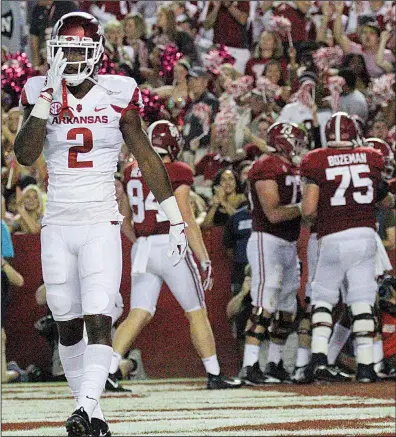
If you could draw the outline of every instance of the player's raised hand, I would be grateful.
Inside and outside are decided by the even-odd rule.
[[[168,257],[174,257],[174,261],[173,266],[177,265],[184,259],[188,245],[185,231],[187,224],[183,222],[175,224],[170,224],[169,237],[169,249],[167,253]]]
[[[204,291],[209,291],[212,289],[214,281],[213,275],[213,271],[212,267],[211,262],[210,260],[206,260],[201,262],[202,273],[203,277],[203,285]]]
[[[62,83],[62,76],[66,66],[67,59],[65,58],[61,49],[58,50],[52,62],[49,71],[48,69],[45,85],[43,91],[53,94],[57,92],[60,88]]]

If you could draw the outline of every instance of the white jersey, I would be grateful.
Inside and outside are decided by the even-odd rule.
[[[62,106],[62,89],[54,94],[47,126],[47,133],[43,150],[48,169],[49,180],[48,187],[48,199],[42,224],[73,225],[83,225],[111,221],[122,221],[122,216],[119,212],[115,196],[114,176],[123,140],[119,125],[122,116],[126,109],[139,108],[142,104],[141,94],[134,79],[116,75],[99,75],[98,84],[113,92],[109,95],[104,89],[96,85],[81,99],[76,98],[67,90],[67,102],[73,113],[73,118],[61,120],[59,116]],[[22,106],[35,105],[44,86],[45,76],[39,76],[28,79],[22,93],[21,102]]]

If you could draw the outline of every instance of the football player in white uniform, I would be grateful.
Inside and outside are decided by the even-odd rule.
[[[202,361],[208,376],[207,389],[221,389],[238,388],[242,385],[239,379],[229,378],[221,373],[216,351],[215,341],[206,308],[204,291],[212,289],[213,277],[210,259],[190,204],[190,188],[193,184],[193,171],[188,165],[177,160],[182,151],[182,139],[175,125],[165,120],[159,120],[149,126],[148,135],[156,151],[160,154],[166,167],[183,217],[187,225],[186,234],[192,251],[188,250],[185,258],[177,267],[172,269],[166,256],[166,235],[169,229],[169,221],[157,204],[136,162],[126,165],[124,172],[124,183],[128,196],[129,203],[121,210],[126,217],[130,216],[133,221],[133,228],[137,239],[132,248],[131,309],[127,317],[116,330],[113,342],[113,361],[110,368],[109,383],[114,382],[116,372],[123,355],[127,353],[141,332],[154,316],[162,284],[165,280],[189,322],[191,341]],[[200,276],[193,252],[201,265],[202,277]]]
[[[26,166],[32,165],[43,151],[47,163],[49,176],[47,209],[42,221],[41,242],[41,253],[43,276],[47,291],[48,304],[58,325],[60,340],[60,355],[67,379],[77,403],[77,408],[66,421],[66,429],[69,435],[111,435],[99,405],[99,400],[105,384],[112,358],[111,335],[111,315],[120,284],[122,265],[120,226],[123,216],[119,213],[115,195],[114,175],[123,140],[137,160],[146,181],[170,222],[169,255],[174,257],[175,265],[182,260],[187,248],[183,221],[164,165],[142,129],[139,109],[142,104],[140,92],[134,79],[121,76],[97,76],[104,51],[104,37],[98,22],[91,14],[81,13],[65,14],[55,25],[51,38],[47,43],[50,68],[46,77],[39,76],[28,79],[21,96],[21,103],[24,108],[24,120],[14,144],[15,153],[19,163]],[[87,328],[88,346],[83,339],[84,320]]]

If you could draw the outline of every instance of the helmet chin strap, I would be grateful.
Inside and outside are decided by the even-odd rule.
[[[86,79],[90,81],[106,92],[106,94],[110,95],[119,94],[122,92],[120,91],[112,91],[108,89],[102,85],[98,83],[99,82],[92,77],[90,76]]]

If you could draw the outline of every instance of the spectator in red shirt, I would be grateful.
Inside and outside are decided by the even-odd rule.
[[[303,0],[305,1],[299,1],[283,3],[276,7],[274,11],[274,16],[282,16],[290,20],[291,24],[291,33],[297,52],[302,42],[316,39],[316,30],[314,25],[310,20],[309,16],[307,15],[311,5],[311,1]],[[282,38],[284,44],[287,44],[287,37]]]
[[[220,1],[212,1],[209,6],[208,13],[203,25],[205,30],[213,28],[214,34],[213,42],[216,44],[223,44],[227,46],[236,60],[235,68],[240,72],[244,72],[246,64],[250,56],[249,45],[249,41],[247,27],[250,7],[249,2],[218,0]]]
[[[245,70],[245,74],[253,76],[257,79],[263,75],[266,64],[271,60],[279,60],[281,63],[283,72],[287,70],[287,63],[283,55],[283,47],[281,38],[275,31],[264,31],[261,35],[259,42],[256,47],[253,55],[247,62]]]
[[[121,20],[128,14],[132,12],[130,8],[132,2],[122,1],[80,1],[79,4],[81,10],[89,13],[93,15],[100,21],[102,25],[106,24],[109,21],[116,19]]]
[[[195,176],[203,175],[205,181],[213,181],[214,177],[215,177],[219,170],[229,167],[232,163],[232,159],[226,156],[222,156],[220,152],[210,152],[203,156],[201,160],[195,164]]]

